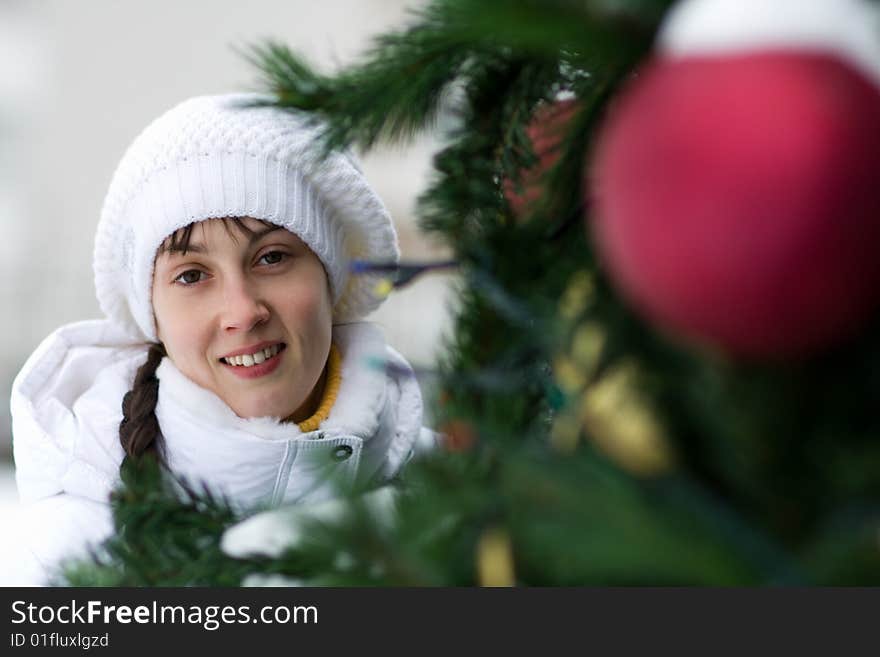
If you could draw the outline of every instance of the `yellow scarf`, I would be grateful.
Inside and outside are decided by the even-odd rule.
[[[313,415],[297,425],[304,434],[316,430],[322,421],[326,419],[336,399],[341,381],[341,357],[335,345],[331,344],[328,360],[327,375],[321,402]]]

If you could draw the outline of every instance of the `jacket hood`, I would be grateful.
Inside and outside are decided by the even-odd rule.
[[[349,468],[367,468],[367,475],[387,479],[395,475],[416,448],[422,421],[422,400],[417,383],[407,362],[386,344],[378,329],[367,322],[334,326],[333,339],[343,356],[342,379],[336,403],[317,431],[304,435],[296,425],[282,423],[276,418],[239,418],[220,398],[183,376],[166,357],[156,371],[161,383],[157,413],[170,455],[170,469],[205,479],[209,484],[216,476],[222,484],[233,474],[249,483],[239,491],[233,487],[232,496],[241,493],[245,502],[278,502],[295,500],[293,483],[289,490],[265,490],[269,484],[261,485],[261,467],[270,465],[280,472],[276,457],[279,447],[289,453],[319,444],[330,447],[351,446],[356,451]],[[132,337],[107,320],[94,320],[65,325],[46,338],[27,361],[13,383],[11,402],[17,486],[23,502],[30,502],[65,492],[104,503],[119,480],[119,467],[124,457],[117,430],[122,419],[121,400],[147,356],[148,343],[131,343]],[[206,450],[205,445],[220,445],[218,450]]]

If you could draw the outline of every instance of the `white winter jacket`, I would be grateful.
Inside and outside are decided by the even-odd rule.
[[[333,340],[342,355],[342,380],[332,411],[315,432],[304,433],[294,424],[271,418],[240,419],[219,397],[183,376],[167,357],[156,370],[160,383],[156,410],[169,469],[193,483],[204,482],[243,508],[326,500],[335,493],[333,480],[383,482],[394,477],[415,451],[432,447],[435,434],[422,427],[422,400],[418,385],[407,362],[385,343],[378,329],[365,322],[333,327]],[[28,526],[23,531],[29,551],[24,560],[21,583],[45,584],[62,559],[79,557],[113,532],[108,496],[119,481],[119,468],[124,455],[119,440],[122,396],[130,389],[136,370],[146,359],[146,344],[135,345],[106,319],[69,324],[55,331],[37,348],[14,381],[11,402],[16,479]]]

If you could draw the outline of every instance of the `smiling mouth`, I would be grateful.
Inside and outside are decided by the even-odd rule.
[[[274,357],[286,348],[285,343],[279,343],[253,353],[235,356],[223,357],[218,360],[223,363],[235,367],[241,367],[246,368],[261,364],[266,361]]]

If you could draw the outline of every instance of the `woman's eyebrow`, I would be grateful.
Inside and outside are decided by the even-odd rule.
[[[183,258],[190,253],[198,253],[202,254],[207,253],[208,250],[201,244],[190,242],[185,249],[182,247],[162,247],[161,250],[160,255],[164,255],[170,258],[177,257]]]
[[[266,235],[281,229],[283,227],[276,225],[266,226],[262,231],[255,231],[251,234],[249,242],[251,245],[259,240]]]
[[[282,228],[281,226],[273,225],[258,231],[250,231],[249,238],[249,246],[260,240],[265,236]],[[190,242],[185,249],[186,253],[192,252],[193,253],[204,254],[209,251],[204,245],[194,242]],[[184,255],[183,249],[169,249],[164,251],[170,255]]]

